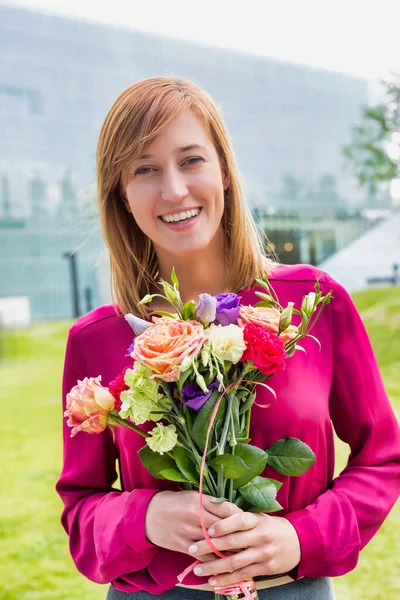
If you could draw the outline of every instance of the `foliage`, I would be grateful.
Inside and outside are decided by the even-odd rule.
[[[353,138],[351,143],[343,148],[343,153],[348,162],[349,167],[355,175],[360,185],[366,187],[371,193],[375,193],[381,184],[400,177],[400,74],[393,73],[390,79],[382,82],[385,92],[385,101],[375,106],[364,107],[362,117],[362,122],[353,128]]]

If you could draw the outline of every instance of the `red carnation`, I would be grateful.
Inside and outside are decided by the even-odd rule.
[[[133,367],[127,365],[122,372],[117,376],[117,378],[110,382],[108,387],[109,391],[116,400],[115,404],[115,408],[119,411],[121,407],[122,403],[120,397],[121,392],[129,389],[124,380],[124,377],[127,370]]]
[[[265,375],[271,375],[285,368],[285,362],[287,357],[282,340],[275,334],[268,331],[263,327],[258,326],[251,323],[246,323],[243,330],[246,348],[241,359],[242,362],[248,361],[252,361],[257,369]]]

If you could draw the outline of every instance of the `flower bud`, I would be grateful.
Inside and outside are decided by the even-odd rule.
[[[153,298],[153,296],[149,294],[147,294],[140,300],[139,304],[143,305],[151,302]]]
[[[204,367],[207,367],[210,358],[210,354],[207,349],[206,351],[204,348],[201,353],[201,357],[202,363]]]
[[[198,372],[196,374],[196,382],[197,384],[205,394],[209,391],[207,387],[206,383],[203,376]]]
[[[301,309],[303,311],[308,315],[306,316],[311,316],[314,311],[314,307],[316,296],[315,292],[311,292],[306,296],[304,297],[302,302]]]
[[[168,283],[164,281],[162,283],[164,293],[169,303],[177,303],[180,299],[180,295],[178,291],[175,286],[173,286]]]
[[[217,298],[206,293],[204,294],[200,294],[198,303],[196,309],[196,315],[197,319],[203,323],[212,323],[216,318]]]
[[[279,332],[285,331],[290,325],[291,323],[294,303],[293,302],[289,302],[287,306],[282,312],[279,319]]]
[[[129,313],[125,315],[125,319],[129,324],[132,328],[137,336],[142,334],[146,329],[152,325],[152,323],[151,323],[133,315],[133,314]]]

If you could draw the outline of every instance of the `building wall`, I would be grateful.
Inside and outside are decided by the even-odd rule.
[[[209,91],[221,107],[233,140],[249,201],[255,206],[304,212],[322,208],[333,211],[338,204],[349,207],[360,200],[343,168],[340,146],[349,139],[351,124],[358,119],[361,105],[367,102],[368,87],[365,81],[335,73],[179,41],[148,34],[41,14],[0,5],[0,217],[4,222],[1,230],[0,279],[3,283],[0,295],[23,294],[32,298],[33,319],[67,316],[72,312],[62,252],[77,248],[93,229],[93,220],[86,216],[94,194],[84,192],[94,179],[96,141],[106,112],[117,95],[136,80],[156,75],[176,75],[192,79]],[[90,239],[90,249],[82,248],[77,255],[82,273],[90,273],[102,247],[100,236],[96,234]],[[14,219],[24,221],[23,232],[11,225]],[[101,301],[94,282],[93,302]],[[293,184],[293,178],[302,184],[299,192]]]

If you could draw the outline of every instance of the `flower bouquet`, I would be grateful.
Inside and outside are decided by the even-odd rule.
[[[157,296],[171,304],[173,312],[156,311],[149,322],[130,314],[125,317],[137,335],[127,353],[134,361],[106,388],[101,385],[101,377],[80,380],[67,396],[66,416],[74,437],[79,431],[98,434],[107,427],[128,427],[144,437],[146,442],[139,452],[141,462],[153,477],[181,483],[183,488],[199,490],[200,516],[204,535],[213,552],[222,557],[210,539],[202,519],[202,493],[213,496],[216,502],[229,501],[246,511],[271,513],[283,508],[275,499],[282,482],[261,476],[267,465],[283,476],[300,476],[315,462],[315,455],[307,445],[295,438],[280,439],[265,450],[251,445],[250,426],[251,409],[256,400],[256,387],[265,386],[271,394],[271,401],[266,408],[275,402],[275,391],[264,382],[277,372],[285,368],[287,360],[298,350],[305,350],[297,343],[306,336],[320,342],[310,333],[331,296],[330,292],[323,297],[317,280],[314,291],[305,296],[298,310],[291,301],[284,309],[264,274],[256,281],[263,290],[255,292],[261,300],[254,306],[242,306],[238,295],[232,293],[215,296],[201,294],[197,304],[192,300],[184,304],[180,297],[178,280],[173,269],[170,283],[161,279],[162,294],[146,295],[140,303],[149,303]],[[254,581],[250,580],[215,590],[216,599],[258,598]],[[147,421],[154,421],[155,427],[147,433],[138,426]],[[298,316],[299,325],[292,324],[293,314]],[[188,571],[195,566],[197,562],[180,576],[180,582]]]

